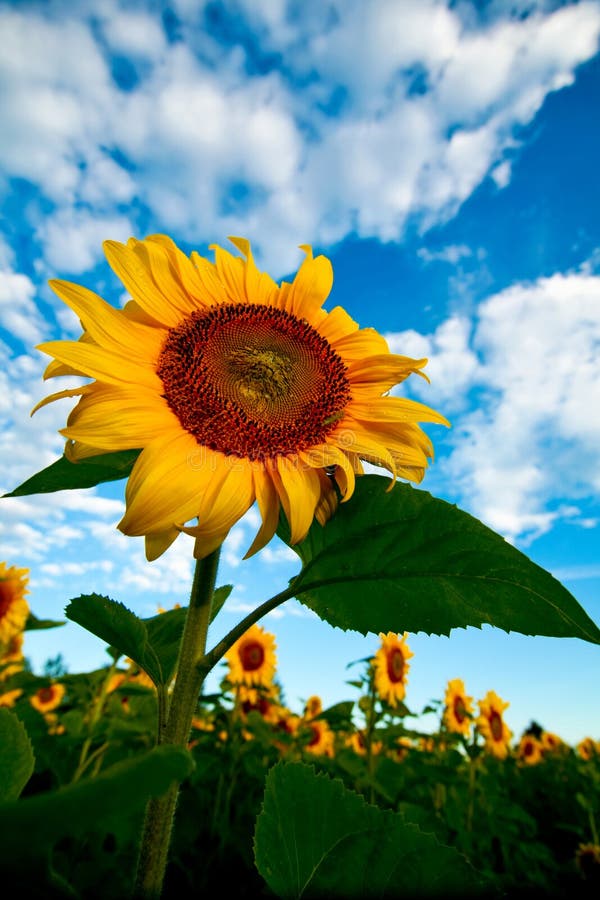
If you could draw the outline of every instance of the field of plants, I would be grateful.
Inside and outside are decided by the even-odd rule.
[[[256,624],[223,657],[221,692],[199,698],[185,757],[161,758],[156,743],[158,689],[141,667],[109,646],[106,668],[79,674],[65,672],[60,656],[48,662],[43,677],[30,672],[24,653],[25,628],[52,626],[26,613],[22,596],[21,626],[3,645],[0,694],[0,780],[3,872],[17,879],[24,896],[118,898],[131,896],[147,796],[165,791],[170,778],[182,778],[163,896],[212,896],[217,892],[238,897],[402,896],[598,896],[600,865],[597,812],[600,807],[600,743],[590,737],[573,748],[534,720],[522,736],[511,735],[502,715],[509,702],[491,691],[481,699],[470,698],[460,678],[449,679],[444,695],[422,710],[411,709],[405,685],[412,655],[408,635],[382,634],[372,656],[349,668],[348,701],[323,710],[319,696],[308,697],[302,709],[289,709],[278,676],[274,636]],[[183,611],[161,612],[147,624],[169,630]],[[423,733],[413,725],[423,712],[438,726]],[[12,624],[19,622],[16,598],[12,594]]]

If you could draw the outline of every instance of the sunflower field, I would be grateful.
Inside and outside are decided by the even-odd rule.
[[[80,339],[38,345],[50,358],[44,376],[85,380],[42,399],[33,411],[57,400],[77,400],[66,421],[64,455],[4,496],[61,492],[127,479],[121,533],[143,539],[149,564],[185,534],[196,562],[188,603],[143,619],[116,599],[87,591],[66,601],[65,616],[106,644],[109,663],[95,672],[69,673],[56,657],[39,676],[25,662],[23,633],[60,624],[35,617],[28,606],[28,571],[0,562],[0,857],[4,879],[29,897],[151,900],[200,895],[283,898],[597,896],[600,867],[600,747],[595,734],[573,748],[535,719],[523,735],[512,735],[503,717],[508,701],[492,689],[474,699],[457,672],[425,710],[411,710],[406,678],[411,664],[410,633],[449,635],[452,629],[490,625],[508,632],[573,638],[600,645],[600,628],[560,582],[476,518],[407,482],[420,484],[435,451],[420,423],[449,426],[442,413],[391,391],[412,375],[424,377],[425,360],[394,354],[377,330],[360,327],[340,306],[323,310],[334,280],[330,261],[304,244],[305,259],[293,280],[279,284],[257,268],[247,239],[230,238],[240,256],[213,245],[214,264],[194,251],[188,258],[166,234],[104,244],[107,260],[126,289],[125,306],[117,310],[85,286],[54,280],[50,286],[82,322]],[[372,656],[357,663],[348,700],[324,710],[319,696],[307,697],[302,709],[289,709],[278,677],[275,641],[260,620],[293,597],[333,627],[379,636]],[[234,525],[255,506],[260,524],[244,559],[259,552],[276,536],[297,554],[300,570],[283,589],[264,599],[210,648],[207,635],[233,589],[217,583],[221,548]],[[224,668],[218,693],[206,694],[205,678],[218,666]],[[427,712],[438,724],[424,733],[416,724]]]
[[[97,671],[74,674],[64,671],[60,656],[47,662],[44,676],[33,675],[23,654],[23,627],[52,626],[29,615],[9,642],[0,663],[0,688],[2,865],[7,877],[14,874],[27,896],[115,898],[131,897],[145,802],[149,793],[160,793],[172,778],[182,779],[163,896],[220,892],[238,897],[399,896],[594,896],[600,884],[600,852],[597,815],[600,808],[600,742],[589,737],[573,748],[535,722],[519,737],[512,735],[502,716],[509,703],[490,691],[476,703],[459,677],[448,681],[445,694],[422,710],[411,710],[406,685],[410,661],[409,635],[381,634],[377,653],[356,663],[348,701],[323,710],[319,696],[308,697],[302,709],[289,709],[277,674],[275,637],[256,624],[225,654],[220,692],[199,697],[185,754],[164,754],[156,747],[157,687],[140,666],[108,646],[112,661]],[[146,622],[166,635],[184,611],[174,608]],[[412,723],[426,713],[438,723],[434,730],[421,731]],[[3,567],[4,586],[15,571]],[[80,603],[107,605],[91,596]]]

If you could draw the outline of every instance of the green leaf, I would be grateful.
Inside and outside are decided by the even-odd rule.
[[[30,611],[24,628],[25,631],[47,629],[61,626],[66,624],[66,621],[49,620],[36,618]]]
[[[32,476],[11,492],[2,496],[13,497],[71,489],[88,488],[104,482],[127,478],[141,450],[126,450],[87,458],[76,463],[70,462],[64,455],[49,466]]]
[[[600,644],[600,630],[571,594],[558,580],[481,522],[455,506],[402,483],[396,483],[392,491],[386,492],[387,479],[374,474],[357,478],[355,494],[324,527],[314,522],[305,540],[293,547],[303,561],[303,569],[293,581],[296,597],[333,626],[362,632],[422,632],[447,635],[454,628],[486,624],[524,634],[579,638]],[[289,528],[283,520],[277,533],[289,545]]]
[[[341,780],[315,773],[314,767],[301,763],[279,762],[270,769],[266,782],[263,808],[257,820],[254,839],[255,861],[258,870],[276,896],[288,898],[333,897],[396,897],[469,896],[482,890],[481,878],[457,851],[443,845],[431,834],[425,833],[398,814],[369,804],[359,795],[345,788]]]
[[[190,774],[194,766],[192,758],[187,750],[169,745],[162,745],[140,756],[118,763],[97,776],[55,791],[42,793],[0,806],[0,861],[13,864],[16,858],[26,859],[36,853],[42,853],[65,835],[77,836],[88,830],[92,830],[123,815],[143,809],[148,797],[164,794],[174,782],[180,782]]]
[[[71,600],[65,610],[66,616],[130,658],[146,672],[156,685],[166,684],[159,660],[149,642],[148,633],[145,622],[122,604],[107,597],[95,594],[79,596]]]
[[[0,707],[0,803],[10,802],[17,799],[33,773],[35,762],[32,746],[25,727],[19,719],[10,709]]]
[[[219,587],[214,591],[211,612],[210,622],[212,622],[220,611],[226,601],[230,595],[233,589],[233,585],[225,585]]]

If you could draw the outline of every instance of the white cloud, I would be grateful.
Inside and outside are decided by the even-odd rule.
[[[466,245],[462,244],[458,245],[449,245],[437,251],[433,251],[424,246],[417,251],[417,256],[426,263],[437,261],[445,262],[450,264],[455,265],[462,259],[471,257],[473,253],[472,249]]]
[[[432,381],[430,386],[411,379],[410,391],[451,418],[453,428],[448,439],[453,449],[449,457],[437,465],[451,493],[470,511],[512,540],[530,541],[549,530],[560,519],[584,525],[573,500],[596,496],[600,487],[600,339],[600,277],[575,272],[515,285],[491,297],[479,305],[474,323],[453,317],[442,324],[432,336],[409,332],[387,336],[393,351],[416,356],[431,356],[426,370]],[[478,409],[470,410],[469,393],[473,388],[478,391]]]
[[[572,82],[576,66],[596,53],[600,24],[600,7],[587,1],[518,18],[497,3],[489,16],[467,15],[464,7],[423,0],[402,3],[386,0],[366,8],[353,0],[299,9],[292,20],[284,2],[258,6],[243,1],[231,6],[230,14],[253,27],[273,66],[264,75],[250,65],[245,47],[220,45],[202,25],[202,8],[179,1],[184,40],[168,43],[160,17],[151,10],[108,1],[98,11],[93,4],[59,4],[43,14],[14,7],[0,11],[5,50],[0,68],[4,88],[0,108],[4,136],[0,159],[5,175],[29,179],[57,206],[39,222],[39,211],[30,211],[47,263],[55,270],[79,273],[100,259],[100,239],[138,232],[140,202],[148,207],[160,227],[189,242],[222,241],[230,233],[245,233],[255,242],[258,258],[280,278],[298,264],[298,243],[331,244],[354,232],[364,237],[399,240],[411,218],[425,229],[450,217],[489,173],[503,187],[511,175],[505,152],[515,146],[515,129],[530,122],[549,93]],[[127,91],[113,82],[106,47],[131,61],[136,77]],[[93,15],[104,41],[85,18]]]
[[[27,344],[34,344],[42,339],[44,325],[35,302],[36,288],[32,281],[25,275],[8,270],[0,270],[0,326]]]

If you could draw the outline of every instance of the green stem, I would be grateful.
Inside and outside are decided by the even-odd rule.
[[[109,683],[116,670],[116,660],[108,668],[98,693],[93,702],[87,726],[88,735],[82,747],[77,767],[72,778],[71,783],[77,782],[83,773],[87,765],[90,749],[93,742],[94,730],[104,709],[107,696]]]
[[[203,680],[206,676],[240,637],[255,623],[268,613],[284,602],[296,595],[292,585],[258,606],[235,626],[214,648],[203,656],[197,664]]]
[[[198,666],[204,655],[220,552],[220,547],[206,558],[197,561],[186,620],[181,642],[175,683],[164,728],[160,728],[162,743],[186,747],[198,698],[207,670]],[[141,843],[134,896],[146,900],[156,900],[161,896],[174,817],[180,785],[176,782],[166,794],[149,800]]]

